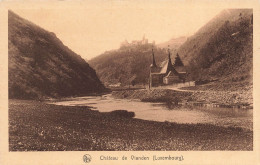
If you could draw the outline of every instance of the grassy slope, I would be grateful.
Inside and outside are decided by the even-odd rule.
[[[203,27],[195,34],[191,37],[180,47],[178,51],[185,64],[187,65],[190,73],[190,77],[194,80],[213,80],[217,79],[218,81],[210,84],[209,89],[220,90],[224,90],[228,89],[233,90],[239,90],[247,88],[246,90],[250,90],[252,85],[253,47],[253,25],[251,21],[252,17],[252,9],[231,9],[229,10],[225,10]]]
[[[78,55],[65,46],[54,34],[47,31],[9,11],[8,16],[8,35],[9,81],[9,98],[15,98],[30,99],[34,98],[53,97],[87,94],[90,92],[94,92],[104,90],[103,86],[96,75],[95,71]]]
[[[253,150],[253,132],[237,128],[228,127],[228,128],[205,124],[180,124],[164,122],[157,122],[114,116],[108,113],[100,113],[96,111],[92,111],[87,107],[69,107],[50,105],[41,102],[31,101],[9,100],[9,143],[10,151],[30,151],[35,150],[39,151],[84,150]]]

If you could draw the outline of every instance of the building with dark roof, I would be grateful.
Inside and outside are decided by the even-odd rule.
[[[149,83],[150,87],[154,87],[158,86],[167,85],[178,83],[182,83],[185,82],[186,76],[187,75],[185,67],[182,62],[178,54],[176,56],[174,64],[172,64],[170,55],[170,51],[168,48],[168,60],[164,61],[160,66],[157,66],[155,59],[153,49],[152,52],[152,63],[150,67],[150,74]]]

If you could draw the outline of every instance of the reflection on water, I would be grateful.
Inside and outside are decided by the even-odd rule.
[[[246,128],[252,130],[253,110],[240,109],[222,108],[217,108],[201,107],[195,106],[191,107],[177,106],[173,104],[141,102],[137,100],[117,99],[113,98],[110,93],[109,95],[97,96],[93,96],[81,97],[73,98],[69,100],[57,102],[52,103],[52,104],[68,106],[90,106],[93,110],[97,110],[101,112],[108,112],[116,110],[125,110],[135,112],[135,118],[164,122],[164,121],[180,123],[205,123],[218,125],[223,126],[229,126]]]

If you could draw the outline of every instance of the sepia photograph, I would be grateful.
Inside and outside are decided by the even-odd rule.
[[[86,151],[78,157],[81,163],[94,163],[96,159],[109,163],[119,160],[146,161],[176,163],[185,161],[185,154],[178,154],[177,151],[248,151],[253,153],[255,144],[254,137],[255,132],[253,93],[253,61],[253,41],[255,30],[255,13],[253,7],[230,7],[223,5],[169,5],[155,1],[138,4],[139,3],[111,2],[101,6],[94,5],[40,8],[20,7],[6,8],[7,24],[7,42],[8,93],[7,97],[8,109],[8,153],[42,153],[46,151]],[[142,151],[144,154],[134,154],[119,156],[108,151]],[[161,154],[145,155],[146,151],[171,151],[167,154]],[[96,157],[91,151],[106,151]]]

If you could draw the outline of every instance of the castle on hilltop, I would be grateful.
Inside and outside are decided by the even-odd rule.
[[[159,66],[156,65],[153,49],[152,52],[152,63],[150,67],[150,72],[149,85],[150,87],[154,87],[163,85],[167,85],[180,83],[184,83],[186,79],[186,75],[187,75],[185,67],[180,58],[178,54],[179,53],[177,53],[174,64],[172,64],[170,55],[170,51],[168,48],[168,60],[165,61]]]
[[[133,40],[131,43],[126,40],[125,41],[121,43],[120,47],[135,46],[142,45],[151,44],[155,45],[155,41],[154,41],[151,43],[149,43],[147,38],[144,36],[146,35],[144,35],[142,40]]]

